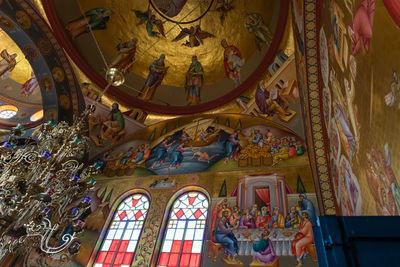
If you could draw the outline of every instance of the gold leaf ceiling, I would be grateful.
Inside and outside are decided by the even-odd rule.
[[[148,73],[148,66],[161,54],[166,54],[166,65],[171,67],[162,84],[180,87],[184,86],[185,74],[191,62],[191,58],[193,54],[197,55],[205,70],[205,84],[210,84],[225,77],[223,65],[223,49],[220,43],[224,38],[231,44],[237,46],[246,59],[250,58],[256,50],[254,36],[248,32],[244,24],[245,12],[251,13],[256,12],[262,14],[266,25],[270,25],[274,14],[279,13],[279,1],[271,0],[253,0],[249,1],[241,0],[233,1],[234,9],[229,12],[223,25],[220,21],[219,14],[214,7],[199,21],[193,24],[201,23],[202,30],[210,32],[217,37],[204,40],[204,45],[193,48],[186,47],[181,45],[182,41],[176,42],[170,41],[180,33],[178,25],[168,22],[164,23],[166,38],[156,38],[148,36],[144,24],[137,26],[138,20],[132,10],[138,10],[145,11],[149,5],[147,0],[124,1],[120,0],[79,0],[78,6],[82,9],[81,12],[98,7],[114,8],[116,12],[111,17],[107,24],[107,30],[93,32],[102,49],[110,59],[117,54],[116,46],[121,41],[127,41],[135,37],[139,38],[137,54],[137,60],[133,67],[133,72],[142,77],[146,77]],[[174,20],[181,21],[184,17],[185,21],[192,20],[200,16],[206,8],[203,4],[200,9],[198,0],[189,0],[181,12]],[[59,15],[64,16],[59,9]],[[70,20],[76,18],[70,16]]]
[[[0,29],[0,51],[4,49],[7,49],[8,54],[12,54],[16,53],[18,55],[16,59],[18,63],[17,64],[9,77],[7,77],[11,79],[18,83],[22,84],[26,82],[27,80],[31,78],[31,74],[32,70],[31,66],[28,61],[27,59],[26,61],[24,54],[16,43],[9,37],[7,33]]]

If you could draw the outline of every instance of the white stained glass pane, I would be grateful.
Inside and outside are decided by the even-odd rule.
[[[180,220],[179,222],[178,220],[177,227],[178,228],[185,228],[186,224],[186,221],[182,220]]]
[[[174,240],[175,230],[176,229],[169,229],[167,230],[166,239],[169,240]]]
[[[109,230],[109,232],[107,234],[106,239],[114,239],[114,236],[116,232],[116,230]]]
[[[103,265],[104,264],[99,264],[97,263],[93,266],[96,267],[102,267]]]
[[[203,240],[204,233],[204,229],[196,229],[194,240]]]
[[[121,265],[121,267],[129,267],[129,265]]]
[[[131,241],[128,243],[127,252],[134,252],[137,244],[137,241]]]
[[[181,240],[183,239],[183,235],[185,230],[183,229],[177,229],[176,232],[174,239],[175,240]]]
[[[169,252],[171,251],[172,243],[174,241],[166,240],[165,240],[162,248],[162,252]]]
[[[135,225],[135,222],[129,222],[127,228],[128,229],[133,229]]]
[[[202,245],[202,241],[194,241],[193,244],[192,249],[192,253],[201,253]]]
[[[120,230],[117,230],[115,235],[114,238],[115,239],[121,239],[122,235],[124,230],[122,229],[118,229]]]
[[[187,209],[185,210],[184,211],[187,219],[188,217],[188,219],[191,218],[189,219],[194,219],[193,212],[195,211],[191,209]]]
[[[131,238],[129,239],[134,240],[138,240],[140,235],[141,229],[135,229],[132,234]]]
[[[126,225],[127,222],[125,221],[121,221],[118,226],[119,229],[124,229]]]
[[[127,211],[127,216],[123,219],[126,220],[135,220],[134,213],[133,211]]]
[[[131,234],[132,234],[132,230],[126,230],[123,235],[122,239],[125,240],[130,240]]]
[[[113,229],[118,228],[119,223],[117,222],[112,222],[110,226],[110,229]]]
[[[194,234],[194,229],[187,229],[185,235],[185,240],[193,240]]]
[[[192,229],[190,228],[195,228],[196,224],[196,221],[192,220],[188,222],[187,228]]]
[[[112,240],[105,240],[101,248],[101,251],[108,251],[110,246],[112,242]]]

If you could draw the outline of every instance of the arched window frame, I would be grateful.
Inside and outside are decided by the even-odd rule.
[[[174,193],[171,197],[166,206],[164,210],[165,210],[163,217],[162,224],[157,237],[157,241],[156,248],[153,254],[152,260],[150,266],[158,266],[158,262],[161,255],[161,251],[168,224],[173,206],[176,200],[177,200],[183,195],[187,193],[193,192],[197,192],[203,194],[206,198],[208,202],[207,217],[205,223],[204,234],[203,232],[202,248],[200,252],[200,261],[199,266],[202,266],[203,257],[202,257],[204,249],[205,249],[208,230],[208,226],[210,219],[211,213],[210,215],[211,205],[211,198],[209,192],[205,189],[201,187],[195,186],[187,186]],[[182,251],[179,252],[182,254]]]
[[[123,201],[129,197],[136,194],[142,194],[146,196],[149,202],[149,207],[147,210],[147,214],[142,226],[138,240],[139,240],[143,232],[151,205],[151,197],[150,193],[146,190],[142,188],[136,188],[127,191],[123,193],[118,197],[114,201],[111,208],[107,218],[103,226],[100,234],[96,242],[96,244],[92,252],[88,262],[85,266],[95,266],[97,256],[99,253],[102,245],[105,240],[106,235],[110,227],[113,220],[115,214],[118,208]],[[138,248],[138,244],[136,244],[135,252],[134,250],[133,254],[133,258],[134,258]],[[133,260],[131,263],[132,264]]]

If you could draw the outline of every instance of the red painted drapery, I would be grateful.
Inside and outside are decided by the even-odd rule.
[[[270,201],[270,191],[268,186],[267,188],[257,189],[256,190],[257,195],[262,199],[267,206],[269,211],[270,212],[271,212]]]

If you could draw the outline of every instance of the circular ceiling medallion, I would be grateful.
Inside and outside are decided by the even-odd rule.
[[[187,114],[203,112],[218,107],[235,99],[252,86],[264,74],[276,55],[285,30],[289,5],[287,0],[253,1],[237,0],[227,5],[221,5],[221,1],[203,0],[175,0],[171,1],[151,0],[130,1],[126,0],[104,2],[75,0],[66,2],[61,0],[44,0],[43,5],[56,37],[77,65],[89,79],[103,89],[114,83],[117,86],[109,86],[107,93],[120,101],[150,112],[166,114]],[[110,77],[110,72],[118,74],[118,83],[112,82],[114,75]],[[86,21],[90,21],[90,30]]]

